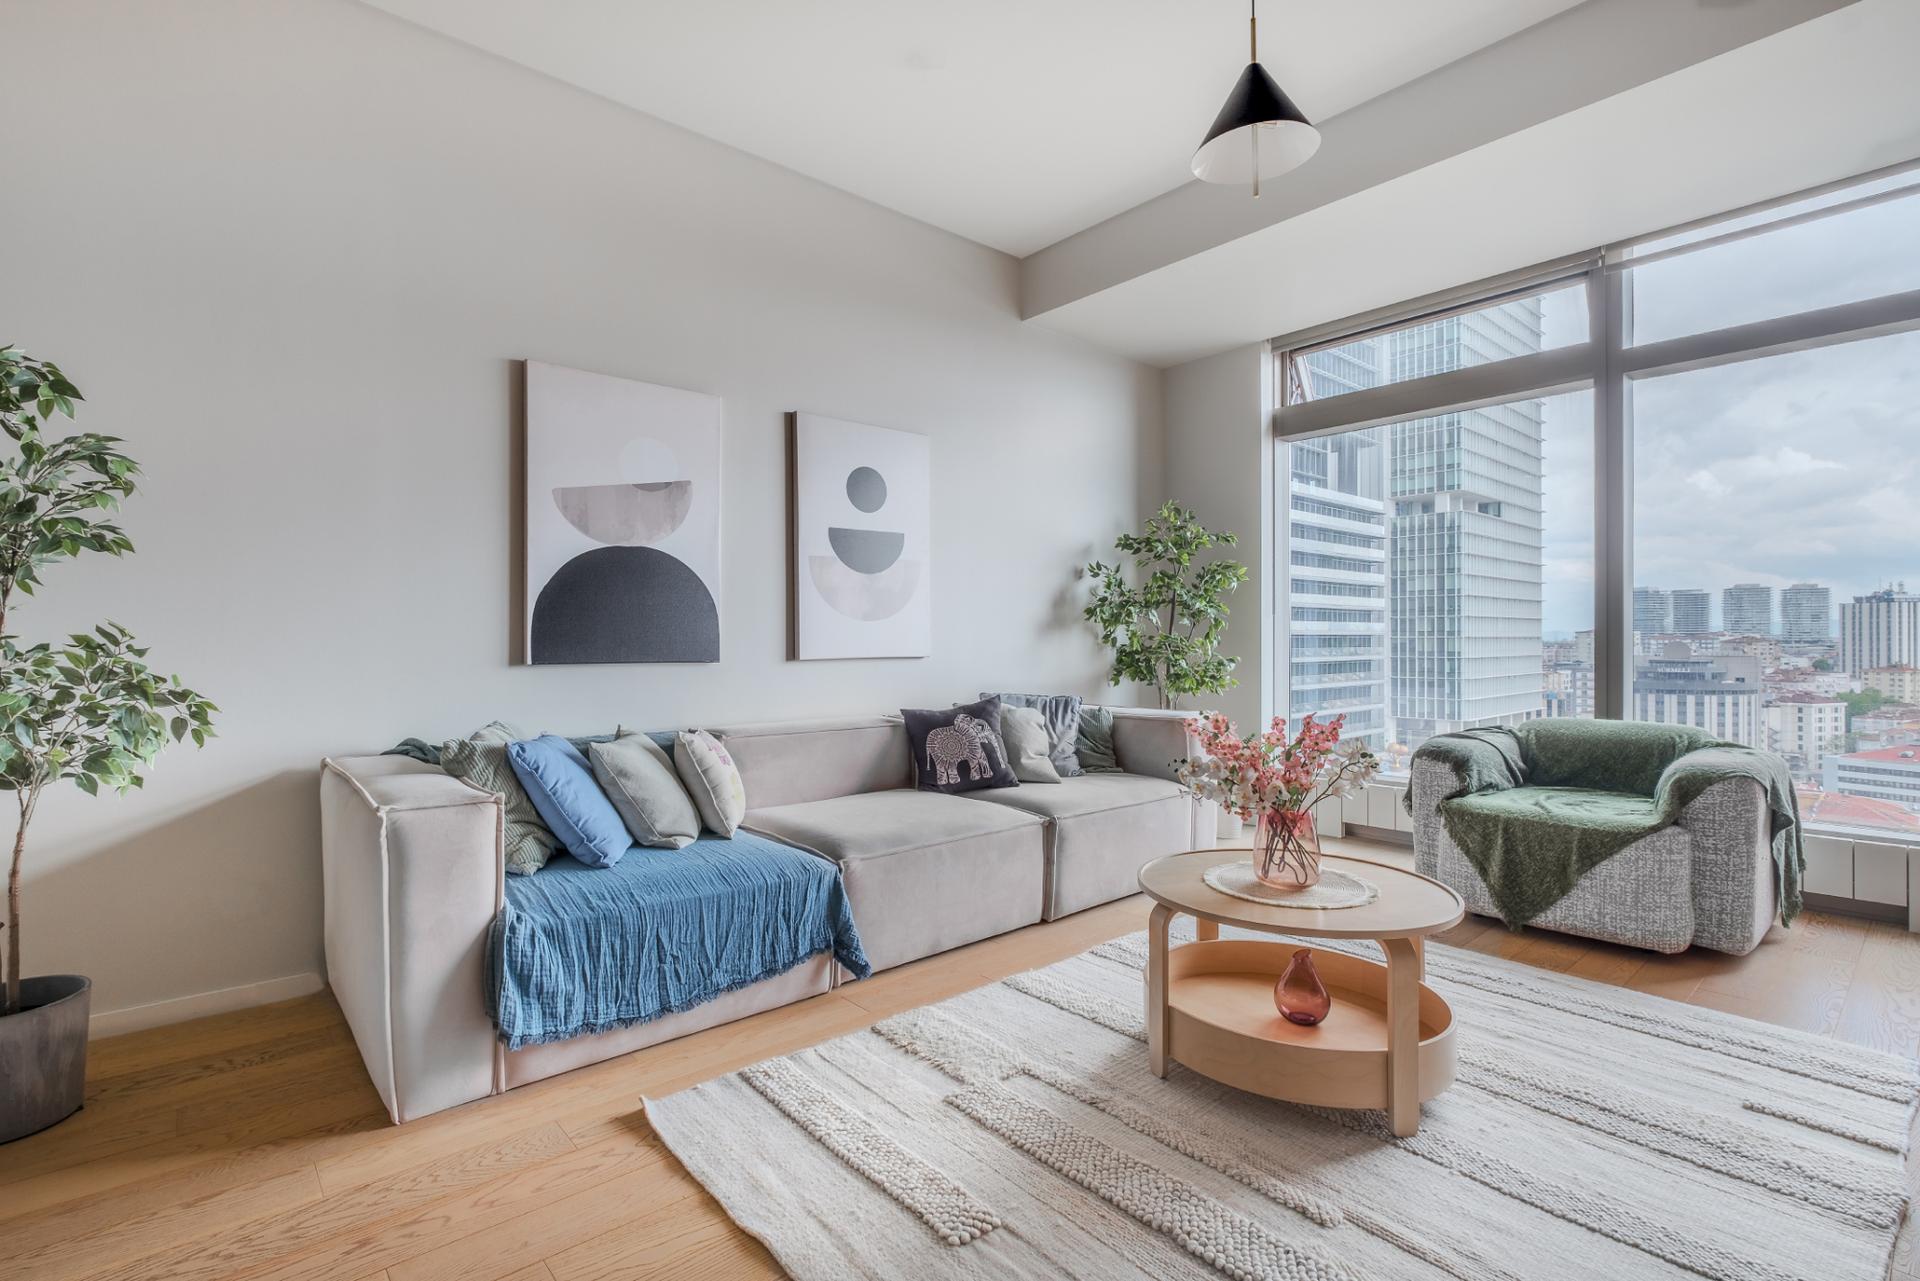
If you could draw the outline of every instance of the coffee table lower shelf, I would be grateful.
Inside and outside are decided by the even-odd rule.
[[[1396,1134],[1412,1134],[1418,1122],[1417,1101],[1428,1101],[1449,1087],[1455,1077],[1454,1017],[1446,1001],[1418,979],[1417,951],[1401,964],[1411,972],[1400,980],[1416,1012],[1396,1020],[1389,965],[1313,947],[1313,962],[1334,1003],[1321,1024],[1302,1028],[1277,1013],[1272,990],[1298,945],[1254,940],[1215,940],[1191,943],[1167,951],[1162,1052],[1152,1056],[1159,1076],[1169,1060],[1224,1084],[1275,1099],[1310,1105],[1390,1110]],[[1396,1056],[1412,1053],[1412,1069],[1395,1108]],[[1148,998],[1150,1027],[1155,999],[1150,973]]]

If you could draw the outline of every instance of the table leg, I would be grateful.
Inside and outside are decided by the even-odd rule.
[[[1412,948],[1414,977],[1420,981],[1424,981],[1424,936],[1416,936],[1407,940]]]
[[[1418,939],[1392,938],[1381,940],[1388,968],[1388,1112],[1392,1132],[1401,1138],[1416,1134],[1420,1121],[1419,1054],[1419,987],[1422,965],[1422,951]]]
[[[1218,939],[1220,935],[1220,926],[1217,922],[1201,918],[1195,917],[1195,941],[1213,941]]]
[[[1148,932],[1149,951],[1145,986],[1146,1020],[1150,1070],[1156,1077],[1165,1078],[1168,1072],[1167,1028],[1168,1016],[1168,933],[1173,911],[1163,904],[1156,904],[1151,913]]]

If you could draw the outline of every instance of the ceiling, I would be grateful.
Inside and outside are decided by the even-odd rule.
[[[1241,0],[973,0],[963,6],[920,0],[542,0],[367,0],[378,8],[975,241],[1023,257],[1190,181],[1187,161],[1245,60],[1246,12]],[[1261,58],[1309,116],[1320,122],[1574,6],[1577,0],[1268,0],[1262,11]]]

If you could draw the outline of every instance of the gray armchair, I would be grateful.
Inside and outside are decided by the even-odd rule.
[[[1506,870],[1528,856],[1530,834],[1541,846],[1584,835],[1550,828],[1590,825],[1604,845],[1607,827],[1651,820],[1658,783],[1666,768],[1690,748],[1688,737],[1667,726],[1666,744],[1632,723],[1535,721],[1504,732],[1500,753],[1483,743],[1454,740],[1432,752],[1423,747],[1412,760],[1408,805],[1412,815],[1417,869],[1457,890],[1473,913],[1502,917],[1497,898],[1455,834],[1473,829],[1456,810],[1452,832],[1442,807],[1455,806],[1480,814],[1500,811]],[[1776,917],[1778,903],[1768,791],[1754,778],[1732,777],[1713,782],[1680,808],[1674,821],[1638,837],[1587,869],[1564,895],[1526,921],[1526,925],[1668,953],[1696,945],[1740,956],[1756,948]],[[1479,754],[1470,781],[1463,774],[1461,750]]]

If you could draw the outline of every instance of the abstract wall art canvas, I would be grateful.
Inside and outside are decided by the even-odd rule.
[[[926,436],[802,413],[789,414],[789,455],[791,542],[792,655],[797,659],[927,656],[931,651],[930,510],[930,442]]]
[[[529,361],[526,365],[526,506],[527,660],[534,664],[679,662],[717,662],[719,658],[721,401],[715,396]]]

